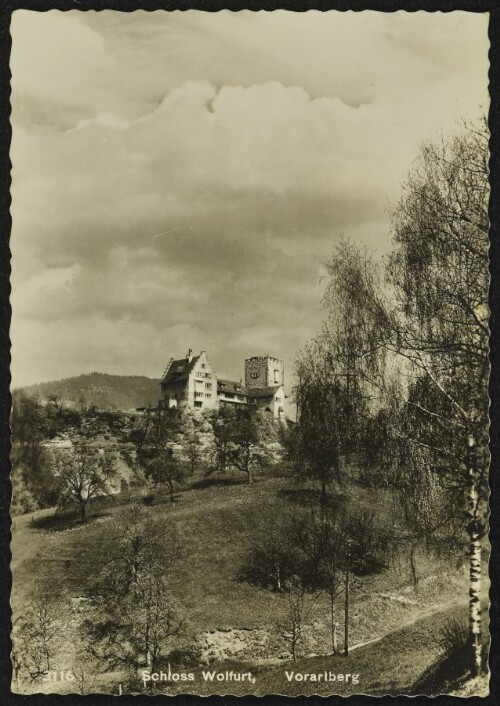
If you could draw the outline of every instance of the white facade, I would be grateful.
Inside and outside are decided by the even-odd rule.
[[[171,359],[162,380],[160,405],[169,408],[187,408],[197,410],[209,409],[215,410],[222,406],[240,407],[245,406],[252,406],[269,411],[275,420],[284,418],[285,395],[284,390],[284,362],[269,355],[263,356],[256,356],[245,360],[245,383],[219,379],[205,351],[201,351],[198,356],[193,356],[191,349],[185,358],[177,360]]]

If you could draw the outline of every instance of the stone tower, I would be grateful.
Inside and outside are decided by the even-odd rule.
[[[245,386],[248,388],[264,388],[284,385],[284,362],[267,354],[262,356],[255,356],[245,360]]]

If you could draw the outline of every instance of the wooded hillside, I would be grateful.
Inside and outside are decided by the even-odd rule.
[[[143,376],[123,376],[95,372],[57,381],[48,382],[23,388],[24,393],[30,396],[38,395],[42,399],[56,394],[60,400],[67,405],[76,406],[82,409],[97,407],[105,409],[129,409],[156,404],[159,396],[159,379],[153,379]],[[14,394],[20,393],[19,389]]]

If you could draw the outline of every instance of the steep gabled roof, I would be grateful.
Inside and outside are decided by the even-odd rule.
[[[199,356],[194,356],[189,362],[189,358],[185,358],[177,360],[173,360],[169,366],[163,379],[161,384],[174,384],[186,381],[199,358]]]
[[[226,392],[234,394],[247,395],[248,393],[247,389],[241,383],[234,381],[222,379],[218,379],[217,386],[218,392]]]
[[[266,387],[248,388],[247,392],[250,397],[258,398],[267,397],[272,397],[278,390],[282,388],[282,385],[276,385],[278,386]]]

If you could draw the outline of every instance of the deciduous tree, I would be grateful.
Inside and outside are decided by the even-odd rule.
[[[329,279],[326,298],[328,317],[323,334],[330,339],[332,352],[353,352],[355,381],[364,383],[372,398],[366,409],[371,415],[391,388],[391,374],[398,369],[401,395],[398,414],[392,417],[392,436],[396,438],[397,463],[408,477],[417,472],[419,478],[431,473],[418,487],[423,491],[407,497],[422,528],[424,522],[427,539],[432,524],[436,532],[447,524],[436,516],[430,524],[425,517],[431,484],[439,483],[441,493],[447,494],[447,516],[454,531],[456,517],[460,517],[469,539],[470,595],[470,626],[473,658],[471,668],[477,673],[482,667],[481,614],[481,551],[487,516],[488,429],[488,287],[489,281],[488,258],[488,131],[485,123],[478,127],[468,126],[455,137],[424,145],[403,187],[403,195],[393,214],[393,248],[386,265],[387,290],[382,293],[376,263],[356,247],[344,244],[337,248],[327,268]],[[356,326],[341,325],[344,310]],[[336,302],[334,294],[342,294]]]
[[[421,382],[409,402],[414,408],[412,434],[406,437],[416,453],[418,447],[429,450],[432,469],[444,485],[454,492],[457,510],[464,517],[469,540],[470,583],[469,590],[471,640],[473,648],[473,669],[477,674],[482,668],[481,614],[481,548],[486,526],[488,453],[488,387],[489,368],[488,287],[489,283],[488,254],[488,197],[488,131],[485,123],[477,127],[468,125],[463,132],[447,140],[424,146],[404,186],[404,193],[393,215],[394,249],[389,261],[388,272],[397,300],[391,345],[396,352],[408,361],[412,372]]]
[[[16,661],[18,668],[24,670],[34,679],[42,675],[46,671],[51,670],[56,649],[56,639],[62,628],[62,623],[57,611],[52,605],[49,596],[37,596],[28,608],[25,614],[14,628],[14,649],[17,657]]]
[[[53,464],[58,496],[58,504],[62,507],[75,507],[79,512],[82,524],[86,521],[88,505],[95,498],[108,495],[111,491],[111,484],[116,476],[116,470],[114,460],[108,455],[89,445],[79,445],[70,450],[60,449],[53,451]]]
[[[182,631],[183,617],[170,585],[171,569],[181,559],[181,549],[173,527],[166,532],[164,524],[153,520],[147,510],[137,507],[129,510],[118,517],[110,532],[113,541],[110,554],[103,562],[103,569],[93,589],[91,610],[83,625],[83,631],[91,641],[93,654],[110,668],[125,666],[135,669],[145,665],[151,672],[157,670],[160,658],[173,644],[174,638]]]
[[[265,467],[269,464],[269,455],[262,438],[262,434],[257,413],[251,410],[238,410],[231,421],[229,431],[230,444],[228,450],[230,461],[235,468],[246,474],[249,485],[253,482],[254,472]]]

